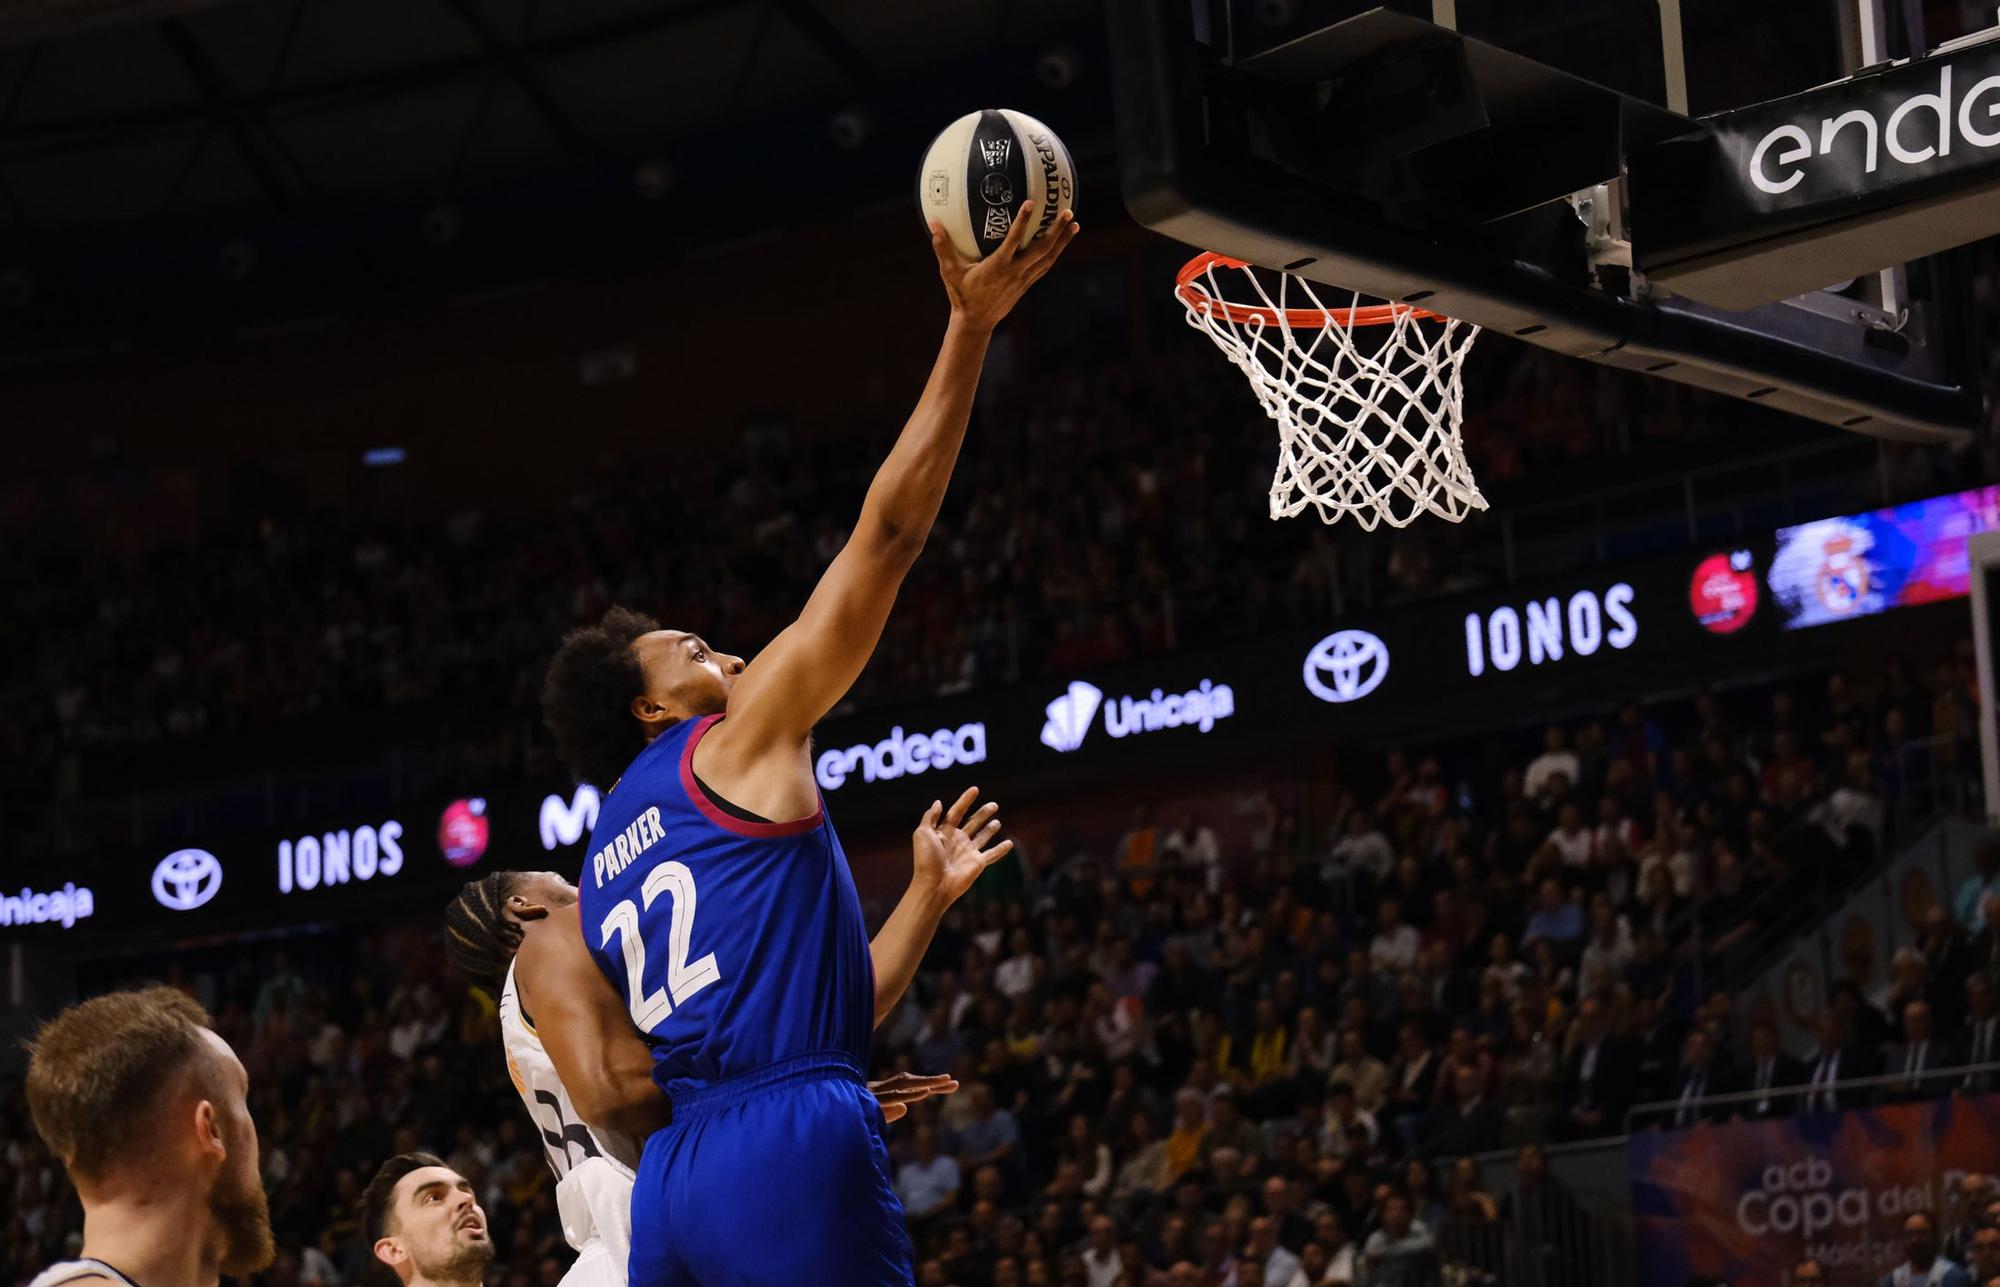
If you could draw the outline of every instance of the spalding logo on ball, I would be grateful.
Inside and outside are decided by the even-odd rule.
[[[941,223],[958,255],[969,260],[982,259],[1003,243],[1023,202],[1035,200],[1035,238],[1052,227],[1063,208],[1075,209],[1076,184],[1071,157],[1060,139],[1045,124],[1016,110],[989,109],[964,115],[942,131],[928,149],[919,175],[918,196],[924,218]]]

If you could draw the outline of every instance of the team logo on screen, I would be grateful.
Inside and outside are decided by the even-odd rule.
[[[1747,550],[1710,555],[1698,565],[1691,580],[1689,589],[1690,607],[1699,624],[1711,633],[1724,635],[1736,632],[1748,624],[1755,615],[1759,603],[1758,583],[1752,554]]]
[[[1388,648],[1378,636],[1362,630],[1350,629],[1339,631],[1320,640],[1309,653],[1303,668],[1304,684],[1318,699],[1329,703],[1342,704],[1363,698],[1380,686],[1389,673],[1390,659]]]
[[[490,836],[490,827],[485,799],[479,798],[453,800],[440,817],[438,839],[441,854],[450,865],[462,867],[476,864],[486,851]]]
[[[151,885],[155,899],[161,905],[172,910],[187,911],[201,907],[211,901],[219,891],[223,878],[222,864],[211,852],[196,848],[187,848],[170,853],[157,864],[152,874]]]

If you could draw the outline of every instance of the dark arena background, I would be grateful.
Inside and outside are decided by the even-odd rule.
[[[77,1000],[157,981],[199,1000],[246,1068],[276,1251],[259,1287],[390,1282],[362,1226],[362,1189],[391,1154],[433,1152],[470,1181],[492,1235],[492,1287],[556,1287],[570,1267],[549,1159],[570,1124],[528,1113],[502,1056],[495,1000],[447,964],[443,911],[463,883],[506,869],[586,870],[601,797],[558,763],[539,700],[556,641],[623,603],[752,660],[805,604],[922,388],[947,312],[911,178],[929,140],[963,112],[1010,106],[1050,123],[1075,157],[1081,238],[997,331],[944,509],[856,686],[814,732],[812,766],[874,931],[911,882],[910,832],[927,806],[977,783],[1017,844],[945,917],[908,993],[875,1031],[871,1073],[952,1073],[960,1087],[885,1129],[923,1287],[1652,1287],[1989,1282],[2000,1277],[2000,909],[1988,579],[2000,547],[2000,439],[1987,401],[2000,374],[2000,255],[1972,206],[2000,177],[1913,177],[1890,271],[1827,270],[1854,352],[1781,328],[1699,334],[1716,280],[1754,296],[1803,222],[1737,242],[1712,228],[1662,249],[1643,156],[1562,186],[1632,182],[1630,246],[1600,226],[1570,272],[1545,247],[1585,243],[1572,207],[1505,184],[1555,164],[1511,134],[1476,181],[1481,234],[1400,197],[1378,207],[1415,250],[1329,231],[1359,287],[1423,277],[1487,328],[1464,369],[1463,449],[1487,508],[1398,528],[1267,517],[1277,428],[1174,297],[1174,273],[1195,249],[1227,249],[1273,270],[1312,261],[1163,236],[1199,226],[1288,246],[1381,196],[1364,165],[1467,126],[1438,85],[1503,44],[1544,72],[1611,85],[1628,140],[1819,87],[1934,50],[1962,60],[1948,100],[1886,129],[1959,131],[1953,164],[1991,165],[1991,4],[1701,0],[1200,4],[1205,143],[1224,150],[1228,102],[1265,115],[1237,141],[1288,182],[1329,178],[1339,201],[1288,205],[1247,172],[1166,192],[1189,158],[1135,148],[1154,60],[1133,0],[402,0],[5,0],[0,6],[0,1059],[0,1277],[20,1285],[83,1248],[83,1205],[26,1105],[27,1040]],[[1301,161],[1274,120],[1298,102],[1229,79],[1298,52],[1247,52],[1344,19],[1465,32],[1420,78],[1327,73],[1343,109]],[[1822,141],[1817,109],[1761,157],[1806,175]],[[1922,395],[1862,381],[1921,358]],[[1256,230],[1216,189],[1285,211]],[[1373,108],[1416,122],[1385,143]]]

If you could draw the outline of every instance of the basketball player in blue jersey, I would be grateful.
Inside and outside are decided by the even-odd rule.
[[[898,908],[871,948],[846,859],[816,791],[809,741],[812,728],[845,694],[875,648],[902,581],[927,539],[954,468],[992,331],[1079,231],[1067,210],[1031,245],[1032,210],[1024,207],[1001,249],[973,266],[958,260],[939,224],[930,233],[951,310],[941,351],[917,407],[867,492],[856,526],[797,618],[751,662],[717,651],[694,630],[670,629],[622,608],[564,639],[548,671],[543,708],[560,752],[578,777],[605,790],[580,881],[582,937],[652,1047],[655,1079],[672,1101],[673,1123],[648,1137],[633,1187],[630,1277],[633,1287],[693,1284],[910,1284],[913,1264],[882,1136],[882,1116],[864,1082],[876,1009],[875,960],[903,938],[929,936],[942,907]]]
[[[586,947],[579,920],[576,888],[554,872],[498,871],[466,884],[447,910],[447,952],[456,967],[497,1000],[502,1047],[511,1079],[547,1148],[547,1158],[557,1178],[556,1205],[565,1238],[578,1254],[560,1287],[625,1287],[630,1241],[633,1180],[641,1141],[671,1120],[670,1105],[653,1077],[651,1049]],[[978,792],[969,788],[941,818],[934,807],[913,833],[913,871],[904,900],[913,904],[904,922],[963,896],[986,867],[1006,856],[1013,842],[992,843],[998,805],[974,809]],[[876,957],[876,1013],[886,1016],[904,993],[930,940],[904,936]],[[869,1085],[888,1122],[902,1116],[911,1103],[958,1088],[952,1077],[899,1073]]]

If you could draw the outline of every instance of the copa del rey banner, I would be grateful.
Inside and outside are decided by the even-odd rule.
[[[1714,1275],[1733,1283],[1776,1283],[1798,1261],[1810,1255],[1827,1266],[1834,1283],[1872,1283],[1901,1260],[1900,1223],[1913,1210],[1936,1210],[1964,1171],[1991,1173],[2000,1157],[2000,1094],[1767,1121],[1700,1125],[1689,1130],[1636,1133],[1628,1142],[1640,1287],[1682,1287],[1694,1275]]]

